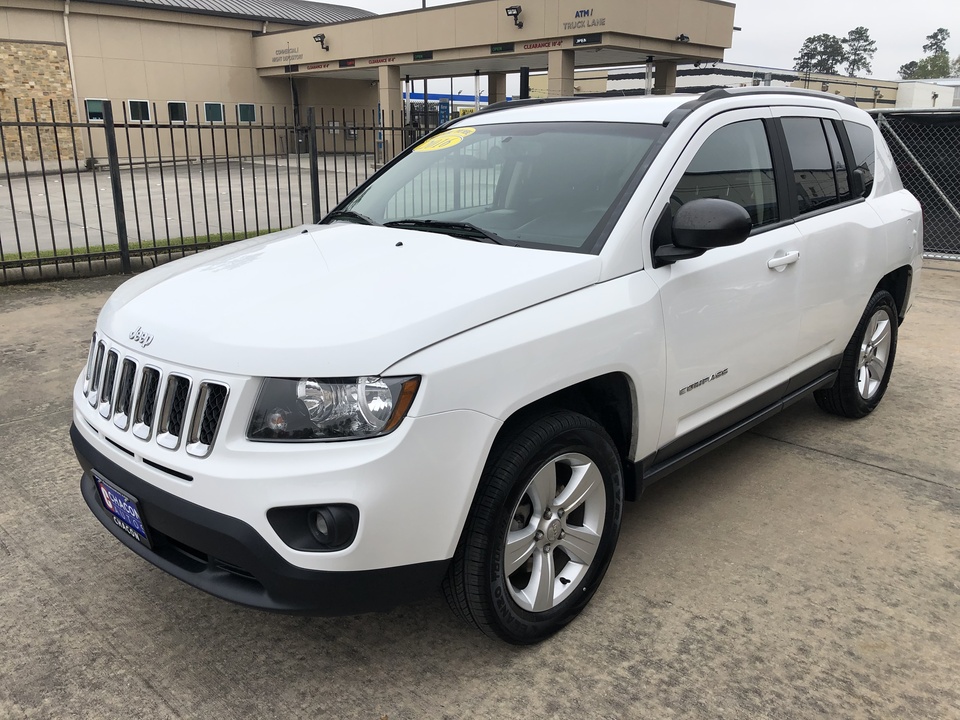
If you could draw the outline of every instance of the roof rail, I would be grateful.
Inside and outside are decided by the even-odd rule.
[[[565,96],[541,98],[531,98],[516,100],[504,100],[485,107],[479,110],[478,113],[484,113],[506,109],[557,102],[571,101],[585,99],[596,99],[595,97],[579,95],[580,96]]]
[[[756,86],[738,88],[716,88],[703,94],[699,100],[707,102],[724,98],[748,95],[781,94],[827,99],[857,107],[852,98],[810,89],[790,87]]]
[[[693,111],[711,102],[729,98],[753,95],[790,95],[830,100],[858,107],[852,98],[840,96],[820,91],[791,87],[752,86],[737,88],[715,88],[708,91],[675,109],[664,119],[662,126],[666,127],[677,123]]]

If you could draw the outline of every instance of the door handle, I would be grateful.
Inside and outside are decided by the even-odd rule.
[[[768,268],[779,272],[783,272],[787,265],[793,264],[799,260],[800,255],[799,251],[791,251],[791,252],[780,254],[768,260],[767,265]]]

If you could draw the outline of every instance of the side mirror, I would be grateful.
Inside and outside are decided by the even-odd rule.
[[[750,234],[752,222],[748,212],[741,206],[726,200],[709,198],[701,198],[686,203],[678,209],[675,218],[671,215],[669,206],[665,207],[654,230],[654,266],[658,267],[681,260],[700,256],[708,249],[733,245],[743,242]]]
[[[752,227],[752,222],[749,214],[742,206],[726,200],[710,198],[701,198],[689,202],[680,207],[672,223],[672,232],[673,244],[677,247],[687,249],[703,250],[734,245],[742,242],[748,237]]]

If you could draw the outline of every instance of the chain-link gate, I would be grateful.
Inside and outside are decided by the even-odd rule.
[[[960,260],[960,111],[953,109],[938,110],[890,110],[872,111],[877,123],[892,152],[905,187],[915,195],[922,205],[924,214],[924,253],[926,257]]]

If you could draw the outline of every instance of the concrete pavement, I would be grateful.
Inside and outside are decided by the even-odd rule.
[[[168,577],[121,546],[91,517],[78,492],[79,471],[67,437],[71,385],[83,364],[97,311],[120,279],[115,277],[0,288],[0,717],[5,718],[456,718],[960,718],[960,263],[932,263],[925,269],[918,299],[901,330],[897,363],[887,395],[877,412],[860,422],[832,418],[807,400],[683,470],[627,508],[620,544],[603,586],[582,616],[556,637],[534,648],[516,649],[486,638],[457,622],[440,598],[385,614],[333,619],[274,616],[229,605]]]

